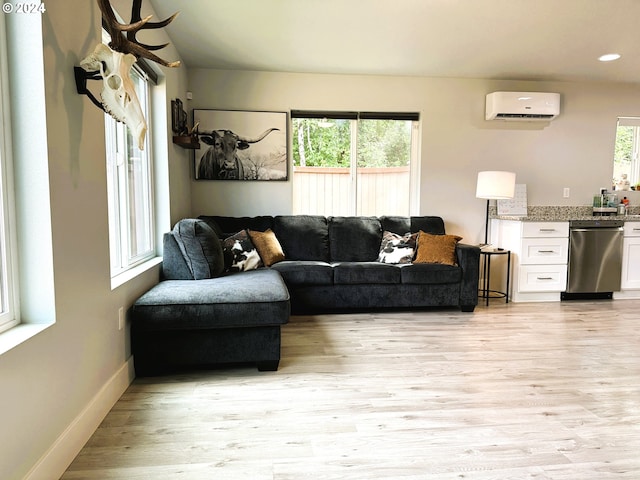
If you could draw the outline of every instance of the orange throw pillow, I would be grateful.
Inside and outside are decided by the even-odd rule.
[[[416,258],[413,263],[433,263],[449,265],[457,265],[455,250],[457,243],[463,238],[456,235],[435,235],[429,234],[421,230],[418,237]]]
[[[264,232],[249,230],[249,235],[261,258],[265,266],[270,266],[285,259],[285,256],[282,247],[274,233],[271,229],[268,229]]]

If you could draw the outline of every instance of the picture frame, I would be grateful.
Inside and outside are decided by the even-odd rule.
[[[242,111],[193,109],[193,124],[198,126],[198,134],[203,150],[193,152],[194,178],[198,180],[210,180],[227,181],[231,180],[260,181],[288,181],[288,157],[287,112]]]
[[[184,110],[182,101],[177,98],[175,100],[171,100],[172,126],[172,130],[175,135],[186,135],[188,131],[187,124],[187,116]]]

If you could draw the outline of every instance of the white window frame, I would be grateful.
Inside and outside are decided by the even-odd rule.
[[[133,137],[127,134],[129,128],[105,113],[105,138],[107,162],[107,179],[109,222],[111,273],[112,279],[155,257],[156,253],[155,220],[154,188],[154,178],[150,136],[150,91],[151,85],[147,75],[134,65],[131,74],[132,80],[136,78],[142,79],[146,87],[144,92],[137,92],[148,129],[143,150],[137,150]],[[139,167],[142,175],[142,191],[136,190],[130,182],[129,169]],[[133,203],[143,205],[144,217],[136,220],[135,229],[131,224],[131,207]],[[148,244],[146,249],[135,252],[133,246],[136,242],[135,233],[142,236]],[[141,156],[137,160],[129,156],[132,147]]]
[[[325,211],[320,213],[327,215],[361,215],[362,206],[359,202],[358,185],[357,149],[358,141],[358,125],[360,120],[375,119],[376,114],[370,114],[366,117],[360,118],[360,114],[352,112],[344,112],[350,124],[350,144],[349,185],[348,199],[349,205],[347,213]],[[420,147],[421,123],[419,119],[411,119],[411,147],[409,163],[409,177],[408,210],[404,215],[417,215],[419,211],[420,165]],[[291,121],[295,118],[317,118],[322,112],[307,112],[311,115],[305,116],[305,111],[296,111],[295,117],[292,115]],[[341,118],[340,112],[327,112],[326,118]],[[306,214],[314,214],[319,212],[295,212],[293,213]],[[296,173],[293,169],[293,182],[296,182]],[[387,118],[383,112],[379,119]],[[294,198],[294,209],[298,203]],[[380,212],[380,216],[387,213]]]
[[[628,171],[626,171],[622,168],[617,166],[614,160],[614,182],[618,180],[616,172],[619,173],[626,173],[628,181],[634,186],[638,185],[640,182],[640,117],[619,117],[617,127],[619,128],[623,127],[632,129],[632,149],[630,163]]]
[[[18,275],[16,270],[17,260],[16,249],[17,243],[16,236],[15,213],[11,135],[10,97],[9,99],[6,31],[4,18],[0,16],[0,80],[0,332],[6,331],[20,323],[18,296]]]

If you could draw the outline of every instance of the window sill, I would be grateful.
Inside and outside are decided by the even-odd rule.
[[[0,355],[5,353],[40,333],[54,324],[55,323],[37,324],[33,324],[23,323],[25,324],[20,324],[0,334]]]
[[[111,289],[114,290],[124,284],[136,277],[162,263],[162,256],[157,256],[145,262],[130,269],[111,278]]]

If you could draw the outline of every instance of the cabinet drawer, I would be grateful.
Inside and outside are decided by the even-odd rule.
[[[567,265],[524,265],[520,267],[519,276],[519,285],[518,290],[521,292],[560,292],[566,290],[567,269]]]
[[[569,222],[523,222],[522,227],[522,237],[568,237],[569,229]]]
[[[636,236],[640,236],[640,222],[625,222],[624,227],[624,236],[627,237]]]
[[[568,238],[522,238],[522,244],[520,264],[566,264],[568,257]]]

